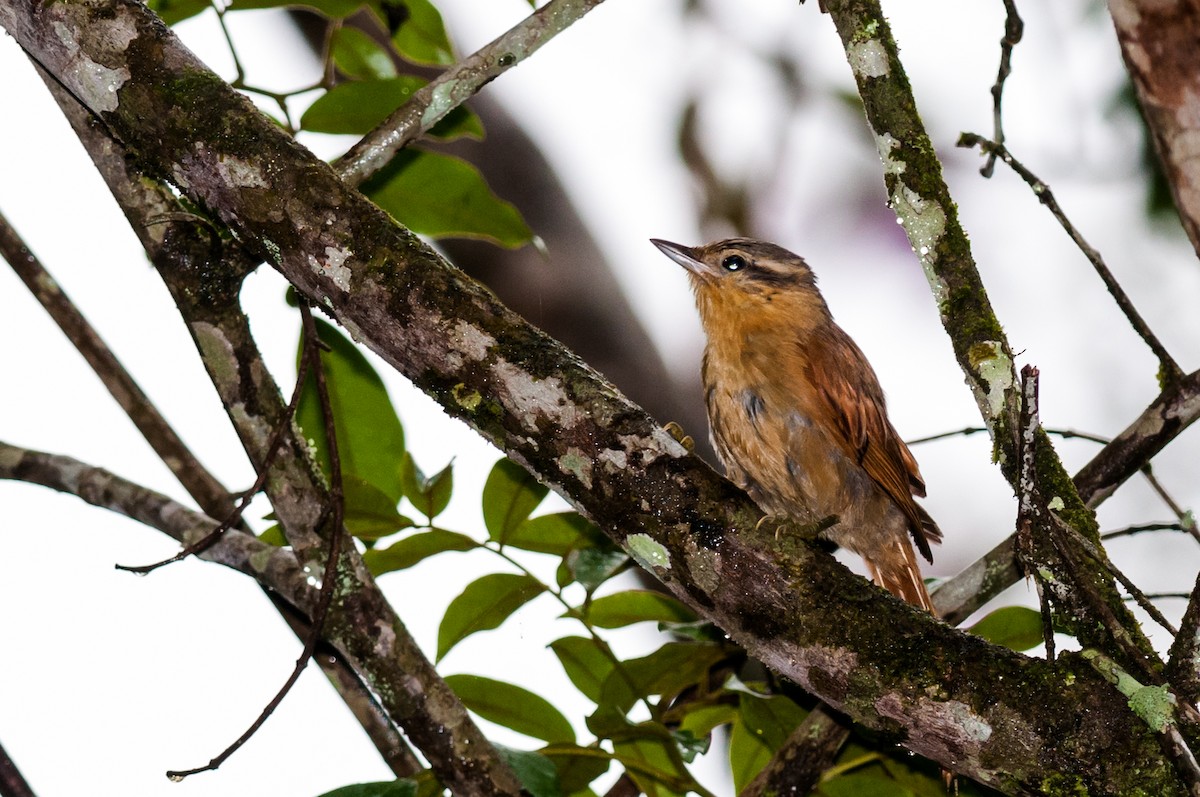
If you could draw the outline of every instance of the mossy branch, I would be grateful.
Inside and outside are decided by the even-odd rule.
[[[720,625],[754,656],[860,722],[904,741],[913,750],[1009,793],[1036,791],[1046,782],[1071,782],[1094,794],[1116,794],[1142,788],[1167,796],[1182,793],[1152,731],[1130,713],[1123,699],[1087,664],[1068,654],[1053,663],[1030,659],[962,634],[893,599],[802,540],[779,540],[754,530],[761,514],[744,495],[689,454],[649,417],[556,343],[515,315],[345,184],[206,70],[138,3],[117,0],[42,4],[27,0],[1,0],[0,23],[91,108],[148,169],[172,180],[243,239],[272,254],[271,261],[299,290],[335,315],[357,338],[573,502],[650,567],[674,593]],[[111,70],[115,90],[98,93],[81,80],[80,57]],[[358,618],[365,629],[376,619],[364,611]]]
[[[1020,490],[1020,392],[1012,350],[989,301],[943,175],[941,166],[921,119],[891,31],[877,0],[830,0],[825,4],[844,46],[881,159],[889,203],[904,228],[929,281],[944,326],[993,440],[995,457],[1015,493]],[[1157,661],[1152,646],[1128,610],[1106,571],[1090,562],[1076,574],[1081,580],[1062,586],[1088,593],[1066,603],[1078,622],[1083,643],[1114,652],[1132,647],[1139,653],[1121,662],[1135,670]],[[1056,515],[1090,541],[1100,543],[1094,515],[1082,501],[1045,433],[1038,431],[1036,481],[1047,494],[1059,498],[1062,504]],[[1109,616],[1119,618],[1120,639],[1113,636]],[[1104,606],[1103,617],[1092,616],[1091,607]]]

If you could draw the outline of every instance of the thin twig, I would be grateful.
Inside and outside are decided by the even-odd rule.
[[[1152,523],[1150,524],[1134,525],[1101,534],[1101,539],[1105,541],[1125,536],[1130,536],[1145,532],[1169,530],[1174,531],[1184,531],[1182,525],[1178,523]]]
[[[265,451],[263,463],[252,486],[247,490],[234,508],[219,525],[199,540],[186,546],[173,556],[153,564],[138,566],[115,565],[117,569],[143,575],[169,564],[179,561],[206,549],[213,544],[229,529],[240,522],[245,510],[264,485],[269,474],[272,462],[280,450],[286,432],[293,420],[309,370],[316,355],[312,353],[316,347],[305,345],[301,356],[295,386],[283,418],[272,432]]]
[[[1014,0],[1003,0],[1006,11],[1005,33],[1001,40],[1001,57],[996,81],[991,88],[993,100],[993,120],[994,126],[993,141],[1003,145],[1005,139],[1002,121],[1002,99],[1005,82],[1011,73],[1011,60],[1014,47],[1022,40],[1024,23],[1017,11]],[[986,179],[991,177],[994,169],[996,153],[989,153],[986,163],[979,171]]]
[[[328,444],[327,448],[330,464],[330,482],[328,516],[330,523],[329,546],[317,604],[313,614],[309,635],[290,675],[281,688],[247,730],[228,747],[206,765],[188,770],[168,771],[166,777],[177,782],[193,774],[215,770],[251,738],[273,713],[295,684],[311,659],[322,637],[324,622],[336,591],[336,578],[344,515],[341,467],[337,447],[335,426],[323,366],[318,355],[319,347],[317,331],[307,304],[301,300],[300,307],[302,317],[305,358],[311,362]],[[298,377],[296,394],[299,395],[302,382]],[[289,414],[287,420],[289,424],[293,415]],[[324,522],[324,516],[317,524]]]
[[[1030,187],[1041,203],[1047,207],[1072,240],[1092,265],[1130,324],[1151,350],[1159,362],[1162,385],[1169,385],[1183,378],[1183,372],[1137,311],[1129,297],[1104,262],[1098,251],[1091,246],[1067,217],[1047,184],[1011,155],[1003,143],[996,142],[974,133],[962,133],[958,141],[958,147],[977,147],[990,157],[996,156],[1016,172]]]
[[[402,106],[351,148],[334,166],[343,180],[356,187],[382,168],[402,149],[425,133],[452,111],[497,77],[529,57],[546,42],[578,20],[603,0],[551,0],[503,35],[453,66],[419,90]]]
[[[969,436],[989,431],[986,427],[966,427],[960,430],[940,433],[907,441],[907,445],[911,446],[945,439],[958,436]],[[1108,444],[1110,439],[1089,433],[1072,430],[1062,429],[1044,428],[1045,433],[1065,439],[1081,439],[1101,444]]]

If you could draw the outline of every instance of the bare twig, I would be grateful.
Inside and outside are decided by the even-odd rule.
[[[1024,22],[1019,15],[1014,0],[1003,0],[1006,12],[1005,33],[1001,40],[1001,58],[996,80],[991,89],[993,100],[993,122],[994,126],[993,141],[1003,145],[1005,139],[1002,121],[1002,99],[1005,82],[1011,73],[1011,60],[1014,47],[1022,40]],[[996,158],[995,153],[989,153],[986,162],[979,172],[985,177],[990,178],[993,172]]]
[[[1004,144],[989,140],[975,133],[962,133],[958,142],[959,147],[978,147],[990,157],[995,156],[1013,169],[1030,187],[1041,203],[1047,207],[1072,240],[1092,265],[1130,324],[1159,360],[1161,384],[1167,386],[1179,381],[1184,375],[1182,370],[1157,338],[1133,305],[1132,301],[1108,268],[1099,252],[1090,245],[1075,226],[1070,221],[1058,203],[1048,185],[1012,156]]]
[[[819,703],[793,731],[765,768],[740,792],[739,797],[763,797],[767,795],[809,795],[819,782],[822,774],[836,758],[837,754],[850,735],[848,723],[833,716],[827,706]]]
[[[206,765],[188,770],[168,771],[167,777],[178,782],[191,775],[215,770],[247,742],[273,713],[293,687],[311,659],[321,639],[325,620],[337,587],[336,577],[340,546],[343,534],[344,508],[341,467],[324,369],[319,356],[319,339],[308,305],[302,301],[300,307],[303,324],[304,360],[311,364],[328,443],[327,449],[330,463],[329,517],[330,523],[329,546],[318,599],[312,618],[312,624],[302,650],[287,680],[246,731]],[[293,413],[302,387],[304,374],[298,376],[294,399],[288,408]],[[209,533],[204,539],[210,545],[220,538],[220,534]],[[290,425],[292,418],[290,414],[285,420]]]
[[[402,106],[351,148],[334,166],[340,176],[351,185],[359,185],[385,165],[396,153],[415,140],[492,80],[528,57],[545,43],[599,5],[602,0],[551,0],[503,35],[450,68],[419,90]]]
[[[152,564],[140,566],[130,566],[116,565],[117,569],[144,575],[166,565],[182,560],[203,550],[217,541],[223,533],[241,521],[244,511],[262,488],[270,472],[270,466],[280,449],[286,431],[290,430],[309,370],[315,360],[319,360],[316,345],[311,345],[306,341],[299,363],[295,386],[285,412],[285,416],[273,431],[265,449],[264,464],[259,470],[255,480],[226,518],[206,536],[185,547],[172,557]],[[318,362],[317,369],[321,370]]]
[[[1146,532],[1169,530],[1172,531],[1184,531],[1182,525],[1178,523],[1152,523],[1146,524],[1129,526],[1121,529],[1103,533],[1101,536],[1102,540],[1109,540],[1125,536],[1130,536]]]

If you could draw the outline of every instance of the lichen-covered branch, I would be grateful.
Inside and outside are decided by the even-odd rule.
[[[1109,0],[1109,7],[1125,63],[1133,83],[1142,112],[1172,192],[1183,227],[1196,251],[1200,255],[1200,172],[1197,168],[1200,136],[1200,49],[1195,45],[1200,38],[1200,5],[1193,0],[1165,3],[1148,0]]]
[[[159,185],[130,172],[124,148],[96,126],[86,110],[51,80],[50,86],[173,295],[240,438],[257,470],[265,467],[271,432],[288,422],[282,453],[271,459],[272,475],[265,486],[276,514],[295,549],[313,566],[324,556],[323,540],[312,526],[324,512],[325,488],[308,457],[307,447],[292,434],[280,393],[264,364],[236,298],[242,279],[256,261],[239,248],[214,246],[216,238],[201,219],[179,213],[174,198]],[[326,623],[326,636],[378,698],[387,714],[423,752],[441,779],[465,794],[510,794],[519,789],[513,776],[426,659],[373,582],[355,551],[344,551],[342,575],[354,574],[352,597],[342,599],[338,613]],[[357,691],[349,693],[351,708],[365,720],[371,720],[374,699],[360,699]],[[385,756],[394,765],[410,770],[415,762],[403,747],[394,747]],[[387,742],[386,729],[376,728],[375,737]],[[337,682],[350,684],[344,674]]]
[[[551,0],[505,34],[451,67],[419,90],[403,105],[347,152],[335,165],[339,174],[351,185],[359,185],[384,166],[398,152],[430,129],[449,113],[479,91],[484,86],[531,55],[546,42],[576,22],[604,0]]]
[[[1015,491],[1019,489],[1020,423],[1020,396],[1011,348],[996,317],[974,263],[966,233],[961,226],[933,146],[923,125],[895,43],[877,0],[828,0],[826,7],[841,38],[882,162],[889,202],[907,234],[928,279],[946,331],[992,437],[996,460]],[[1038,432],[1037,481],[1057,506],[1056,515],[1086,538],[1098,542],[1099,533],[1093,513],[1083,503],[1044,432]],[[1119,618],[1123,637],[1131,640],[1139,655],[1122,663],[1135,670],[1157,661],[1152,647],[1103,568],[1091,566],[1078,572],[1083,590],[1102,597],[1105,614]],[[1093,617],[1078,616],[1082,643],[1109,650],[1129,648],[1111,637],[1107,625]],[[1072,607],[1086,607],[1092,601],[1074,601]]]
[[[506,309],[484,288],[466,279],[292,141],[204,68],[137,3],[120,0],[36,4],[31,0],[0,0],[0,21],[83,100],[147,168],[170,179],[238,235],[269,254],[271,261],[299,290],[335,315],[353,335],[587,513],[681,598],[719,624],[754,656],[852,718],[955,770],[1010,793],[1040,790],[1048,783],[1094,794],[1117,794],[1139,788],[1164,796],[1182,793],[1152,731],[1098,673],[1070,653],[1052,663],[1031,659],[962,634],[886,595],[808,543],[755,528],[762,515],[746,496],[686,451],[648,416],[548,337]],[[79,59],[103,65],[115,82],[98,95],[89,88]]]

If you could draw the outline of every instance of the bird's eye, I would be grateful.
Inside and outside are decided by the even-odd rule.
[[[722,260],[722,267],[726,270],[732,272],[739,271],[745,269],[748,265],[746,261],[742,256],[734,254],[726,257]]]

